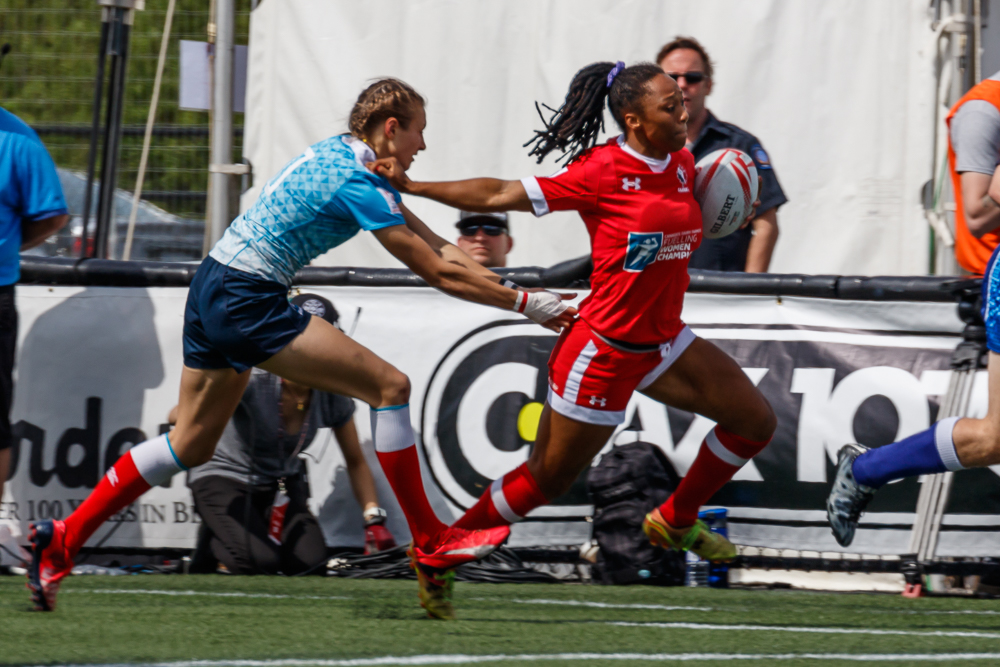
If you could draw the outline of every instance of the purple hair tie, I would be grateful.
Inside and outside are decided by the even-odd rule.
[[[607,87],[610,88],[616,76],[622,72],[625,68],[625,63],[619,60],[614,67],[609,73],[607,77]]]

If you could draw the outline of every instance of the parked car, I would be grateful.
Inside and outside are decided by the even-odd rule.
[[[133,260],[188,261],[201,260],[204,240],[204,221],[188,219],[172,214],[145,200],[139,200],[131,256]],[[24,253],[30,255],[80,257],[83,217],[86,174],[58,168],[59,177],[66,198],[70,221],[62,230],[37,247]],[[116,188],[113,209],[113,258],[122,258],[132,205],[132,192]],[[93,243],[99,184],[94,182],[89,225],[91,231],[89,242]]]

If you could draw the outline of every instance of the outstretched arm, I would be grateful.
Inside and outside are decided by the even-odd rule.
[[[400,192],[431,199],[461,210],[477,212],[525,211],[529,212],[533,210],[529,197],[520,181],[508,181],[492,178],[479,178],[446,182],[415,182],[410,180],[396,157],[376,161],[367,165],[370,170],[384,177]]]
[[[399,207],[409,229],[426,242],[440,257],[446,261],[458,264],[475,273],[495,282],[502,283],[500,276],[478,263],[457,246],[437,235],[422,221],[400,202]]]
[[[504,287],[458,264],[446,261],[406,225],[396,225],[376,230],[372,233],[388,251],[433,287],[458,298],[507,310],[513,310],[554,331],[559,331],[570,323],[576,314],[576,309],[562,304],[562,296],[547,292],[528,293]]]

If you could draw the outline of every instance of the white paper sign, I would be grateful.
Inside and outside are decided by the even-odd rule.
[[[180,67],[179,108],[186,110],[209,110],[211,97],[211,51],[214,46],[206,42],[180,40]],[[247,73],[247,46],[238,45],[234,47],[233,66],[233,111],[239,113],[245,112],[245,104]]]

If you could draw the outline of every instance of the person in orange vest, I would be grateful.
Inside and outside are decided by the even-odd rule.
[[[996,231],[1000,226],[1000,80],[999,74],[972,88],[953,108],[946,119],[949,129],[949,163],[956,197],[956,257],[963,268],[972,273],[984,276],[982,287],[982,310],[988,351],[989,409],[983,418],[951,416],[943,418],[925,430],[888,445],[872,449],[856,443],[845,444],[838,452],[836,473],[827,501],[827,515],[835,540],[844,547],[852,544],[863,512],[879,489],[890,482],[909,477],[1000,465],[1000,414],[997,391],[1000,374],[1000,239]]]
[[[955,104],[946,118],[949,131],[948,159],[956,204],[955,247],[956,259],[962,268],[975,275],[983,275],[991,255],[1000,241],[1000,236],[997,232],[1000,222],[1000,180],[997,167],[1000,162],[1000,72],[975,86]]]

